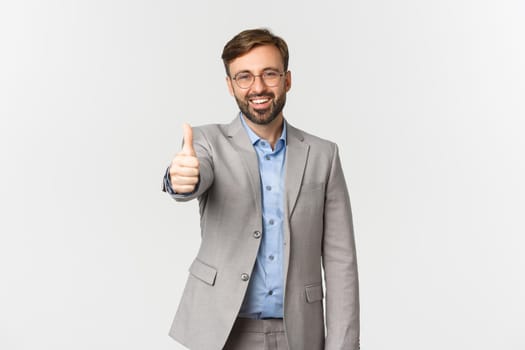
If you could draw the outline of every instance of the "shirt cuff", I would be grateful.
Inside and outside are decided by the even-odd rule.
[[[164,179],[164,187],[166,190],[166,192],[172,195],[176,194],[176,193],[173,189],[171,183],[169,173],[170,167],[168,167],[165,174]]]

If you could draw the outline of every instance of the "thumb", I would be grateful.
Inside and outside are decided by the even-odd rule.
[[[189,124],[185,123],[183,124],[184,134],[184,141],[182,150],[185,154],[195,156],[195,152],[193,146],[193,133],[192,128]]]

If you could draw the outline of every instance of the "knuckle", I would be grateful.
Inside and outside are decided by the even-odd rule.
[[[180,168],[177,164],[173,165],[170,169],[170,175],[173,177],[177,176],[180,172]]]

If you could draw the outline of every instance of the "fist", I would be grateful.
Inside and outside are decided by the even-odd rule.
[[[169,171],[172,188],[176,193],[181,193],[181,194],[193,192],[199,180],[199,162],[193,147],[193,132],[191,127],[188,123],[183,125],[184,133],[184,141],[182,149],[174,158],[170,166],[170,171]]]

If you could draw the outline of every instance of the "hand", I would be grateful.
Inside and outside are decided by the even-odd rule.
[[[169,171],[172,188],[176,193],[190,193],[194,191],[199,179],[199,162],[193,147],[193,132],[191,126],[188,124],[183,124],[184,134],[184,142],[182,150],[174,158],[170,166],[170,171]]]

